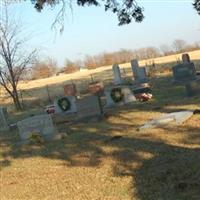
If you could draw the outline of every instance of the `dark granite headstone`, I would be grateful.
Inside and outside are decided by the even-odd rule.
[[[78,99],[76,103],[77,107],[77,113],[79,118],[84,118],[99,116],[102,114],[100,105],[99,100],[97,96],[87,96],[81,99]]]
[[[196,79],[196,71],[195,67],[193,63],[181,63],[183,64],[179,64],[173,67],[173,73],[174,81],[179,82],[186,82],[191,81]]]
[[[144,83],[148,81],[146,70],[146,68],[144,67],[139,67],[138,61],[136,60],[132,60],[131,62],[131,66],[134,78],[135,81],[140,83]]]
[[[198,78],[196,70],[194,65],[191,61],[190,63],[190,58],[188,54],[183,54],[182,57],[182,63],[177,65],[173,67],[173,72],[174,82],[185,86],[187,96],[193,96],[194,92],[192,85],[192,83],[198,80],[200,78]]]

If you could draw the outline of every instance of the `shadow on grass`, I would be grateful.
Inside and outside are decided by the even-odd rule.
[[[132,187],[133,191],[132,198],[135,199],[136,197],[141,200],[160,199],[175,200],[195,200],[199,199],[200,193],[200,148],[194,148],[184,147],[180,145],[172,144],[160,139],[152,138],[151,132],[136,133],[137,125],[128,125],[123,123],[111,123],[108,119],[98,123],[79,123],[67,129],[69,133],[68,137],[59,141],[50,142],[40,146],[30,145],[21,145],[17,143],[18,137],[10,134],[1,134],[1,146],[4,150],[2,154],[3,158],[1,167],[3,168],[12,164],[12,160],[18,158],[43,157],[51,159],[62,160],[64,165],[71,167],[97,167],[108,160],[112,160],[113,175],[123,177],[131,177],[132,181]],[[177,133],[183,135],[188,135],[179,143],[184,144],[194,144],[199,145],[199,138],[200,128],[195,128],[188,125],[183,127],[164,127],[162,128],[168,136]],[[127,135],[127,130],[133,130],[133,134]],[[114,134],[117,130],[121,133],[120,137]]]

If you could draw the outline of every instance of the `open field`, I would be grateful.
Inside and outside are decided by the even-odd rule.
[[[63,124],[58,126],[59,131],[67,133],[67,137],[59,141],[48,142],[42,145],[23,145],[18,143],[19,139],[16,131],[14,130],[9,133],[0,133],[1,151],[1,175],[0,184],[1,200],[80,200],[171,200],[199,200],[200,192],[200,115],[195,115],[190,119],[181,125],[172,125],[146,130],[139,132],[138,129],[145,121],[158,117],[161,113],[177,111],[188,109],[200,109],[200,96],[189,98],[185,97],[184,88],[171,84],[172,78],[169,76],[163,76],[151,79],[153,87],[154,100],[144,103],[137,103],[109,110],[106,118],[99,122],[89,121],[86,123],[79,123],[71,125]]]
[[[65,81],[75,80],[83,78],[88,78],[91,74],[102,73],[105,71],[109,70],[113,67],[111,66],[104,66],[99,68],[91,70],[79,72],[76,72],[72,74],[64,75],[60,75],[60,76],[43,79],[38,80],[30,81],[27,83],[21,83],[19,86],[20,89],[27,89],[39,87],[43,87],[47,85],[56,84],[58,84]],[[139,61],[139,65],[141,66],[145,66],[147,63],[147,65],[152,64],[152,60],[156,64],[172,63],[178,61],[176,60],[181,60],[181,55],[183,54],[177,54],[169,56],[168,56],[145,60]],[[191,60],[200,60],[200,50],[196,50],[198,51],[187,52],[190,56]],[[122,68],[130,68],[130,63],[120,64],[121,69]]]

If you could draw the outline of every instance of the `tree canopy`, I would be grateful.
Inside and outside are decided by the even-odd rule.
[[[117,15],[119,23],[119,25],[129,24],[133,19],[137,22],[141,22],[144,18],[144,11],[143,7],[139,6],[137,2],[137,0],[77,0],[77,4],[80,6],[90,6],[92,5],[96,6],[100,6],[103,4],[105,11],[111,11]],[[64,6],[66,3],[71,5],[71,0],[31,0],[37,10],[40,11],[44,8],[45,5],[55,6],[56,4],[63,3]],[[200,15],[200,0],[194,0],[194,1],[193,5],[199,15]]]

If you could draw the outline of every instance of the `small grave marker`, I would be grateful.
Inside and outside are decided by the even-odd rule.
[[[68,84],[64,85],[64,94],[67,96],[76,96],[77,93],[76,86],[75,84],[71,83],[72,84]]]
[[[93,82],[89,84],[88,89],[91,94],[98,95],[102,93],[104,86],[102,82]]]

